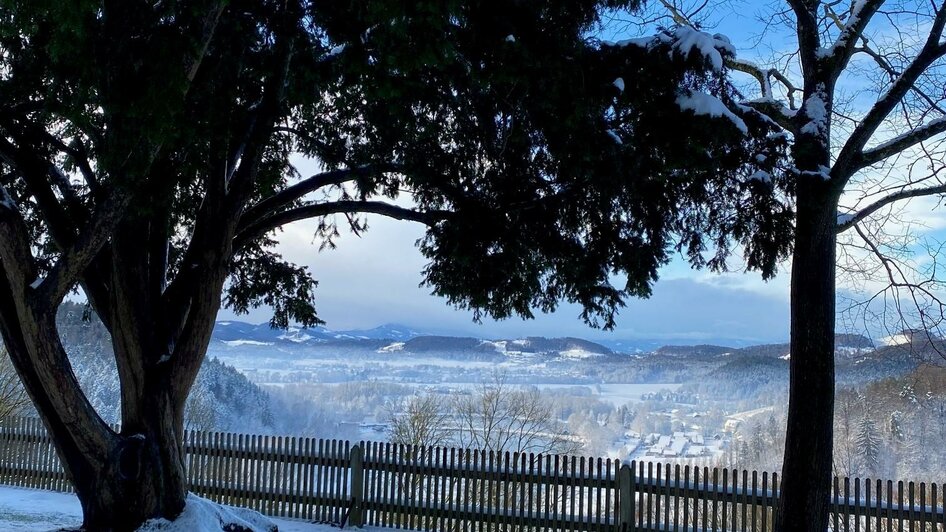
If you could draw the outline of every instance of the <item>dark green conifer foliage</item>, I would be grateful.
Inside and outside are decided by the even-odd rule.
[[[588,323],[610,328],[625,297],[648,296],[659,266],[679,251],[696,265],[721,270],[735,244],[749,267],[770,277],[792,238],[791,183],[779,168],[786,142],[760,113],[734,105],[735,90],[703,54],[682,47],[670,29],[648,46],[612,45],[594,39],[603,10],[636,8],[634,1],[345,1],[191,0],[1,1],[0,9],[0,334],[77,487],[88,527],[130,529],[151,515],[176,516],[186,493],[180,450],[183,406],[204,355],[221,302],[240,313],[263,303],[274,308],[273,325],[317,324],[315,281],[307,267],[291,264],[273,250],[280,226],[303,219],[319,219],[318,238],[329,247],[340,230],[364,231],[366,212],[423,223],[428,231],[419,245],[427,259],[424,282],[454,305],[499,318],[553,310],[560,301],[578,303]],[[72,375],[52,318],[66,294],[80,286],[112,337],[122,391],[122,433],[115,433],[97,417]],[[682,110],[676,101],[694,91],[713,94],[733,110],[745,131],[732,120]],[[297,156],[318,160],[325,172],[301,176],[292,164]]]

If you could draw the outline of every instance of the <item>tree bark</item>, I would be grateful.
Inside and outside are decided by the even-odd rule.
[[[786,532],[804,531],[823,532],[827,529],[833,451],[833,422],[835,383],[834,339],[835,333],[835,292],[836,218],[838,196],[830,183],[815,176],[803,176],[799,184],[795,244],[791,280],[790,391],[782,482],[775,530]]]
[[[108,451],[108,457],[91,478],[72,477],[83,508],[85,530],[93,531],[110,531],[121,532],[134,530],[145,520],[155,517],[175,518],[183,510],[188,487],[183,463],[182,428],[179,414],[169,415],[179,410],[162,390],[155,390],[155,395],[138,408],[142,415],[136,424],[125,422],[121,435]]]
[[[85,529],[91,531],[118,531],[135,530],[144,520],[158,516],[173,518],[183,509],[187,488],[183,459],[182,438],[183,400],[174,396],[168,382],[168,372],[153,372],[134,400],[132,408],[124,412],[122,433],[116,433],[103,422],[83,395],[58,336],[55,324],[55,312],[38,310],[23,304],[16,305],[9,285],[0,278],[0,331],[10,356],[24,385],[53,440],[60,460],[75,488],[83,509]]]

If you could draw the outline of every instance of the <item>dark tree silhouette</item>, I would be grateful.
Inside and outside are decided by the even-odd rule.
[[[749,266],[770,276],[789,249],[793,212],[771,186],[786,142],[772,122],[751,108],[738,106],[720,63],[733,52],[726,40],[687,29],[668,30],[649,40],[606,45],[588,37],[604,9],[634,9],[634,1],[309,2],[255,0],[5,2],[0,9],[0,331],[19,376],[51,435],[79,496],[87,529],[129,530],[151,516],[178,516],[187,494],[181,440],[185,402],[206,351],[221,303],[239,312],[264,304],[274,308],[273,326],[319,323],[313,304],[315,281],[306,268],[288,262],[273,251],[277,229],[296,220],[317,219],[325,246],[343,225],[362,232],[366,212],[424,224],[425,281],[451,303],[499,318],[552,310],[562,300],[579,304],[588,323],[609,328],[624,297],[648,295],[659,266],[681,251],[696,265],[721,268],[734,242],[745,251]],[[56,330],[55,310],[73,289],[81,289],[111,335],[121,386],[121,432],[110,430],[83,395]],[[295,156],[315,159],[325,171],[302,177],[292,164]],[[612,285],[616,274],[626,275],[626,284]]]

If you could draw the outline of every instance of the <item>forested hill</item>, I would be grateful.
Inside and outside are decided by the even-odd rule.
[[[185,417],[185,427],[197,430],[236,430],[250,432],[271,432],[275,429],[270,396],[235,369],[213,358],[208,358],[203,364],[188,402]],[[57,322],[61,337],[82,387],[103,419],[115,424],[120,418],[119,384],[108,333],[97,317],[86,315],[86,306],[67,302],[60,307]]]

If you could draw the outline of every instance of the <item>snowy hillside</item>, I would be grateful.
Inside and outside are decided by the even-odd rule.
[[[269,396],[233,367],[209,357],[203,364],[188,402],[185,417],[186,428],[198,430],[238,430],[272,433],[274,420]],[[119,384],[109,337],[103,325],[95,318],[83,319],[84,306],[66,302],[60,309],[57,321],[62,340],[81,386],[100,415],[108,422],[117,423],[120,417]]]

